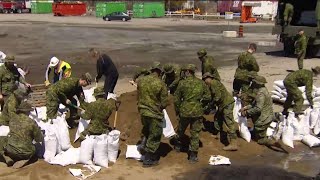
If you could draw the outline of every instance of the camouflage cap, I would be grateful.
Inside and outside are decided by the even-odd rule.
[[[153,63],[150,69],[150,70],[154,70],[157,69],[161,71],[163,71],[162,67],[161,66],[160,62],[156,62],[158,61],[154,62]]]
[[[320,74],[320,66],[315,66],[317,67],[311,68],[314,73],[316,74]]]
[[[214,77],[210,72],[205,72],[207,73],[203,74],[202,79],[204,80],[209,77],[211,78],[215,78]]]
[[[91,77],[90,73],[86,72],[88,73],[83,74],[81,78],[81,79],[86,80],[88,84],[91,84],[92,80],[92,75]]]
[[[193,64],[189,64],[185,65],[183,68],[182,66],[182,70],[185,70],[183,71],[188,70],[189,70],[193,72],[197,71],[196,70],[196,66]]]
[[[7,57],[3,60],[6,62],[15,62],[15,56],[5,56]]]
[[[207,55],[207,53],[206,49],[200,49],[197,53],[197,55],[201,57]]]
[[[252,81],[256,83],[257,84],[261,84],[262,85],[267,83],[267,81],[265,77],[257,75],[257,76],[254,77]]]
[[[172,73],[174,70],[173,65],[171,64],[165,64],[163,68],[163,71],[168,74]]]

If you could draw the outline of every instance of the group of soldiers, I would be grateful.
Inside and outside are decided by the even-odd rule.
[[[88,73],[84,73],[80,78],[71,77],[71,66],[67,63],[55,57],[51,58],[50,63],[47,68],[45,85],[49,87],[46,91],[46,109],[47,119],[43,121],[50,121],[56,118],[58,114],[59,105],[62,104],[70,109],[70,115],[67,121],[71,128],[75,127],[77,121],[81,117],[85,119],[91,119],[89,126],[80,136],[80,140],[84,140],[87,135],[97,135],[109,132],[108,118],[115,109],[119,107],[119,103],[116,99],[116,96],[112,93],[115,86],[118,75],[116,69],[110,69],[111,59],[108,55],[100,54],[96,49],[90,49],[89,53],[97,62],[97,75],[95,79],[96,83],[104,75],[111,76],[113,81],[107,84],[102,88],[96,88],[94,95],[97,100],[89,104],[84,101],[85,97],[83,92],[83,88],[91,84],[93,80],[92,76]],[[27,100],[32,88],[25,80],[17,70],[13,56],[5,56],[4,63],[0,68],[0,100],[3,104],[1,110],[0,121],[0,125],[9,126],[10,131],[7,137],[0,137],[0,157],[6,162],[8,166],[12,166],[15,168],[19,168],[27,164],[35,155],[36,151],[34,141],[37,143],[43,143],[43,133],[38,126],[35,121],[29,118],[29,114],[34,108]],[[49,82],[49,76],[50,72],[54,72],[53,82]],[[75,95],[80,103],[78,107]],[[111,75],[108,71],[112,71]],[[107,77],[105,79],[111,79]]]
[[[260,68],[253,54],[257,49],[256,44],[252,43],[249,46],[247,51],[240,54],[238,58],[238,67],[235,72],[233,86],[233,93],[228,92],[225,86],[221,83],[221,79],[217,69],[214,65],[214,61],[213,57],[208,55],[205,49],[198,50],[197,55],[201,62],[202,80],[195,76],[196,68],[195,64],[190,64],[180,67],[176,64],[166,64],[162,65],[156,61],[150,69],[140,69],[134,76],[133,81],[137,84],[138,96],[138,109],[141,116],[141,121],[143,125],[141,143],[139,150],[145,157],[143,164],[144,167],[154,166],[158,164],[159,157],[156,153],[160,144],[162,129],[163,110],[168,106],[169,99],[169,93],[174,96],[174,104],[179,123],[177,129],[177,134],[170,141],[176,151],[181,152],[187,148],[188,154],[188,159],[190,163],[196,163],[198,159],[199,142],[200,134],[203,128],[204,115],[208,115],[214,111],[214,132],[226,132],[229,144],[222,149],[228,151],[237,151],[238,149],[236,132],[238,127],[234,120],[233,113],[235,102],[234,97],[239,98],[242,104],[242,107],[239,112],[241,116],[246,117],[252,120],[254,127],[254,133],[257,143],[261,145],[273,146],[281,148],[281,144],[272,138],[268,138],[266,134],[267,129],[276,118],[273,108],[273,104],[272,99],[265,85],[267,83],[266,78],[258,74]],[[302,86],[306,86],[306,93],[311,106],[313,105],[311,93],[312,89],[313,77],[320,74],[320,67],[317,66],[311,70],[301,69],[291,73],[285,78],[284,83],[288,93],[288,97],[284,105],[283,115],[287,115],[289,109],[294,100],[293,111],[296,116],[303,113],[302,108],[303,99],[298,87]],[[188,148],[181,140],[185,133],[185,131],[190,124],[190,142]]]

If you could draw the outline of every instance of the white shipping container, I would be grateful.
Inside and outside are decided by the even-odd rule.
[[[252,14],[256,16],[260,16],[264,18],[272,18],[272,19],[277,15],[278,3],[279,2],[271,1],[257,1],[257,3],[261,3],[261,6],[255,7],[253,7],[252,12]]]

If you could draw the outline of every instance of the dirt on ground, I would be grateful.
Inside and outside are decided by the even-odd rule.
[[[179,64],[194,63],[200,68],[200,63],[196,56],[196,51],[201,48],[207,48],[209,54],[214,56],[222,81],[231,93],[233,77],[237,64],[236,57],[245,50],[249,42],[254,42],[258,44],[258,51],[255,56],[260,66],[260,74],[268,79],[267,88],[272,91],[273,81],[283,79],[288,74],[287,70],[297,70],[296,58],[284,58],[281,53],[282,45],[277,42],[277,36],[271,34],[272,24],[255,24],[245,25],[245,38],[225,38],[221,37],[221,31],[228,28],[226,22],[214,22],[187,20],[157,19],[134,20],[128,23],[116,22],[107,22],[91,17],[52,17],[48,15],[0,15],[1,24],[0,35],[0,50],[17,56],[18,66],[29,65],[31,72],[26,79],[33,84],[43,83],[45,69],[51,56],[56,56],[66,60],[71,63],[73,70],[73,77],[87,71],[95,75],[95,62],[89,59],[87,52],[89,48],[94,47],[110,55],[120,71],[120,78],[116,87],[116,91],[120,96],[122,103],[118,114],[117,129],[129,136],[127,140],[120,142],[120,153],[118,161],[107,169],[103,168],[100,172],[94,175],[90,179],[177,179],[232,179],[242,177],[246,179],[260,179],[261,175],[266,179],[272,178],[277,179],[291,178],[302,179],[315,176],[320,171],[319,157],[320,159],[319,149],[311,149],[299,142],[295,142],[295,149],[288,149],[289,153],[279,152],[259,145],[254,141],[249,143],[239,138],[239,152],[226,152],[222,150],[224,144],[210,133],[205,131],[201,133],[201,147],[199,151],[199,163],[191,165],[187,162],[187,154],[175,152],[167,139],[163,137],[159,152],[161,157],[159,166],[148,168],[142,168],[142,163],[131,159],[125,159],[126,145],[136,144],[140,138],[140,132],[142,127],[137,109],[137,95],[135,87],[128,83],[133,72],[140,66],[147,67],[154,61],[158,61],[162,63],[171,62]],[[0,179],[21,179],[25,180],[60,179],[74,179],[67,169],[74,166],[63,167],[49,164],[42,160],[38,161],[18,170],[8,168],[4,163],[0,163]],[[209,167],[208,162],[210,155],[221,155],[230,158],[232,165],[227,167]],[[171,98],[171,102],[167,110],[174,127],[178,124]],[[318,64],[319,58],[305,60],[305,67],[309,69]],[[240,24],[232,22],[230,28],[236,29]],[[273,110],[278,111],[282,110],[281,106],[275,105]],[[75,132],[74,128],[70,133],[71,140],[73,140]],[[316,77],[315,85],[320,87],[320,81]],[[205,117],[212,123],[213,115]],[[109,119],[110,124],[113,124],[114,114]],[[287,171],[297,173],[299,174],[291,174]],[[73,145],[78,148],[79,143]],[[187,129],[186,134],[190,134]]]

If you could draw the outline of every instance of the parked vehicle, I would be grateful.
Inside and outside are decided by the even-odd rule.
[[[115,20],[119,20],[126,21],[131,20],[131,16],[130,18],[126,13],[122,12],[116,12],[103,16],[103,20],[108,21]]]
[[[22,0],[18,1],[0,1],[0,12],[3,13],[16,13],[31,12],[31,7],[30,0]]]

